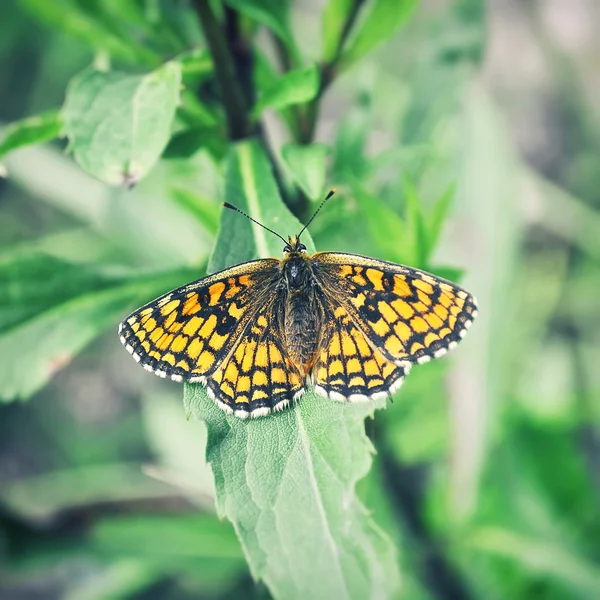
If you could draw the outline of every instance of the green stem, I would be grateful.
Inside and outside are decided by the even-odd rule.
[[[320,108],[320,101],[323,95],[338,74],[343,51],[346,42],[349,35],[353,28],[361,8],[365,0],[354,0],[348,14],[340,35],[334,56],[330,61],[321,65],[320,72],[320,83],[318,92],[314,99],[308,103],[305,110],[298,121],[298,141],[302,144],[308,144],[313,141]]]

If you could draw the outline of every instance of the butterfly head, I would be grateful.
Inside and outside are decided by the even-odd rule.
[[[302,252],[306,252],[306,246],[300,242],[300,239],[298,235],[293,236],[289,236],[288,242],[282,251],[287,254],[297,254]]]

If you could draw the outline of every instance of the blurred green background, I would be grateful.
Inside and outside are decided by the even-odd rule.
[[[481,314],[465,341],[449,358],[416,368],[388,408],[366,424],[377,453],[370,475],[358,485],[360,496],[397,545],[405,598],[600,598],[600,268],[600,77],[599,4],[594,0],[559,2],[551,0],[422,0],[392,31],[382,11],[368,51],[349,57],[318,102],[269,108],[263,113],[261,134],[277,166],[284,199],[298,217],[305,220],[329,186],[340,191],[310,228],[317,249],[356,252],[427,268],[458,281],[478,297]],[[180,385],[159,380],[136,366],[119,344],[115,327],[128,311],[169,289],[204,275],[215,237],[224,189],[222,160],[228,148],[220,99],[193,2],[150,0],[9,0],[0,6],[0,121],[5,124],[42,113],[50,125],[30,141],[56,137],[55,113],[73,76],[95,61],[132,73],[145,72],[176,56],[183,56],[185,91],[174,122],[175,135],[159,160],[135,188],[111,187],[86,174],[65,151],[65,140],[23,146],[0,157],[6,178],[0,180],[0,362],[0,426],[0,598],[269,598],[267,587],[253,583],[233,528],[215,515],[212,473],[204,460],[206,432],[202,422],[185,419]],[[281,25],[281,5],[237,0],[227,10],[239,10],[243,38],[253,47],[255,87],[267,91],[276,72],[323,59],[336,11],[361,9],[363,2],[300,0],[290,2],[286,35],[269,35]],[[304,187],[281,155],[283,142],[322,142]]]

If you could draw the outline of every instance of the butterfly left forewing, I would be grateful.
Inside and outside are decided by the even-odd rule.
[[[135,359],[147,369],[162,377],[168,377],[176,381],[204,381],[206,375],[217,369],[220,363],[228,354],[246,325],[253,316],[265,295],[276,285],[279,269],[279,261],[275,259],[265,259],[238,265],[172,291],[145,305],[131,314],[120,324],[119,333],[122,342]]]
[[[477,314],[475,298],[466,291],[452,283],[425,272],[388,262],[351,254],[326,252],[317,254],[312,258],[315,274],[325,293],[330,299],[343,305],[357,327],[362,330],[373,346],[398,365],[406,367],[409,363],[422,363],[441,356],[454,347],[464,336]]]

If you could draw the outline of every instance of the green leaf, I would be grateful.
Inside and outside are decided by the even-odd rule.
[[[427,261],[432,249],[429,245],[428,233],[423,212],[422,202],[418,195],[416,188],[406,176],[402,177],[402,185],[406,206],[406,217],[407,231],[413,250],[414,261],[414,266],[421,268],[427,268]]]
[[[95,505],[102,502],[121,502],[154,498],[171,498],[174,490],[162,482],[154,480],[143,474],[138,463],[106,463],[98,465],[90,465],[51,471],[10,482],[4,482],[0,492],[1,503],[21,518],[40,522],[50,521],[63,511],[74,508]]]
[[[533,574],[541,575],[562,581],[578,597],[591,598],[600,596],[600,572],[596,561],[585,557],[579,556],[554,540],[541,540],[526,536],[514,531],[498,527],[481,527],[466,538],[466,544],[477,552],[488,553],[510,559]]]
[[[68,137],[76,160],[85,171],[105,182],[114,185],[132,185],[141,179],[158,160],[169,140],[173,121],[179,100],[181,80],[181,71],[178,63],[170,62],[157,70],[142,76],[88,69],[71,80],[61,115],[65,124],[64,132]]]
[[[323,195],[325,180],[325,160],[330,148],[324,144],[299,145],[290,143],[283,146],[282,151],[282,156],[292,178],[309,198],[313,200],[318,200]]]
[[[350,65],[356,63],[380,43],[392,37],[400,26],[404,23],[417,4],[419,0],[372,0],[366,8],[367,12],[353,31],[342,55],[342,65]]]
[[[261,419],[246,421],[228,415],[214,405],[201,385],[186,385],[184,402],[187,413],[205,421],[208,433],[207,456],[215,475],[218,508],[234,525],[254,577],[266,583],[274,597],[286,598],[325,597],[338,598],[393,597],[399,586],[395,551],[388,537],[377,526],[355,494],[355,485],[370,468],[372,447],[364,432],[364,418],[385,405],[383,401],[365,405],[340,405],[307,393],[295,408]],[[283,233],[296,232],[300,225],[280,201],[267,158],[257,144],[245,142],[236,147],[227,165],[226,200],[245,210],[254,218]],[[281,241],[235,213],[228,211],[222,215],[222,228],[211,262],[211,271],[258,256],[281,253]],[[311,253],[313,244],[307,235],[303,240]]]
[[[367,192],[359,181],[351,178],[350,180],[353,192],[360,210],[362,221],[366,226],[376,247],[376,255],[381,258],[402,264],[415,265],[414,247],[410,242],[410,233],[407,225],[402,218],[380,200]]]
[[[204,196],[186,189],[180,188],[176,188],[172,190],[172,196],[176,202],[185,208],[197,218],[197,219],[211,234],[216,235],[218,227],[219,214],[218,205]]]
[[[297,54],[292,33],[289,26],[289,2],[286,0],[225,0],[225,3],[236,10],[270,29],[287,44],[292,51]]]
[[[434,205],[427,219],[428,239],[428,244],[430,252],[434,250],[438,242],[444,225],[450,210],[455,191],[455,185],[451,184]]]
[[[202,559],[218,557],[238,560],[243,558],[235,533],[228,523],[219,522],[215,515],[206,514],[202,515],[180,515],[176,517],[155,515],[120,516],[112,518],[105,518],[96,523],[92,530],[92,538],[98,547],[123,554],[151,556],[161,558],[165,555],[171,555],[172,559],[188,557]],[[161,544],[156,543],[156,532],[161,531]]]
[[[181,64],[182,78],[186,84],[191,81],[198,82],[206,79],[214,73],[214,66],[211,54],[206,48],[193,48],[179,55],[174,59]]]
[[[26,8],[34,18],[49,24],[56,32],[63,32],[80,40],[95,51],[101,51],[117,58],[139,64],[155,65],[159,60],[159,54],[138,41],[137,36],[131,36],[131,30],[121,27],[121,22],[116,19],[101,18],[95,9],[100,7],[101,3],[89,2],[85,5],[77,0],[54,0],[50,2],[43,0],[20,0],[20,4]]]
[[[215,515],[208,514],[198,515],[149,515],[121,516],[104,518],[94,525],[91,532],[91,547],[102,555],[107,557],[134,558],[152,566],[155,570],[166,575],[184,573],[210,588],[221,590],[230,586],[241,576],[248,572],[241,549],[232,527],[227,523],[220,522]],[[160,532],[160,543],[157,543],[157,532]]]
[[[8,153],[23,146],[46,142],[54,139],[60,136],[62,126],[58,111],[53,110],[34,116],[30,117],[11,123],[2,131],[2,137],[0,141],[0,159]]]
[[[341,179],[345,179],[350,175],[358,179],[367,172],[368,162],[365,158],[365,147],[368,133],[371,126],[370,97],[363,95],[359,100],[358,106],[351,108],[340,121],[337,129],[334,150],[332,172]]]
[[[265,89],[260,97],[253,110],[254,117],[258,118],[265,108],[270,107],[277,109],[281,109],[291,105],[307,102],[313,99],[317,95],[319,84],[319,72],[316,65],[307,68],[291,70],[278,79],[274,85]]]
[[[129,310],[176,286],[197,278],[197,274],[190,270],[131,278],[113,275],[85,266],[75,266],[43,255],[31,256],[9,254],[0,259],[0,282],[4,291],[0,305],[0,355],[4,358],[0,363],[0,400],[29,397],[40,388],[58,371],[62,368],[86,345],[106,329],[116,326]]]
[[[354,3],[353,0],[329,0],[326,7],[323,12],[322,23],[322,45],[322,58],[325,63],[330,63],[335,58],[339,45],[343,30],[351,9]]]

